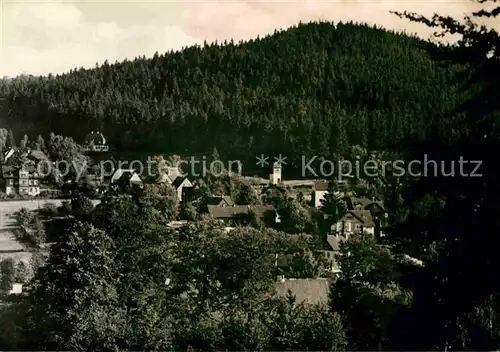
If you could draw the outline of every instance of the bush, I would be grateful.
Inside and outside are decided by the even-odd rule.
[[[59,215],[58,214],[58,207],[53,203],[46,203],[40,210],[40,214],[51,217]]]
[[[27,283],[30,272],[29,268],[28,267],[25,262],[21,260],[17,264],[15,268],[14,278],[15,282],[20,283]]]
[[[38,248],[46,240],[45,231],[43,224],[40,220],[36,213],[25,208],[23,208],[15,214],[16,219],[19,227],[16,231],[15,234],[18,241],[30,247]]]

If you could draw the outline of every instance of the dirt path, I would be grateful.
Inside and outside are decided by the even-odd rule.
[[[56,199],[33,200],[11,201],[0,201],[0,260],[10,257],[17,261],[18,260],[29,260],[32,254],[23,247],[15,238],[12,230],[16,227],[16,222],[12,215],[23,208],[34,210],[41,208],[47,203],[51,203],[59,207],[64,200]],[[95,206],[101,201],[93,201]]]

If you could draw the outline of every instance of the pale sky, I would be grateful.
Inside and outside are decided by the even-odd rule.
[[[319,20],[367,22],[398,30],[405,30],[429,38],[430,32],[424,25],[414,24],[390,14],[391,10],[417,12],[429,16],[436,12],[460,17],[478,7],[469,0],[440,0],[386,1],[382,0],[360,1],[355,0],[303,1],[170,1],[166,0],[120,1],[83,0],[79,1],[55,0],[4,0],[0,10],[0,76],[14,76],[22,73],[35,74],[62,73],[76,67],[91,67],[107,59],[110,63],[127,58],[131,59],[137,56],[150,56],[156,51],[161,53],[202,42],[227,39],[244,40],[271,33],[276,29],[286,28],[298,23]]]

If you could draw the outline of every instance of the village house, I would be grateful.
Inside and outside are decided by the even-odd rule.
[[[335,274],[340,274],[340,267],[337,261],[337,256],[341,255],[340,248],[341,244],[349,239],[349,234],[345,233],[344,235],[337,234],[333,234],[327,235],[327,248],[323,252],[326,260],[329,265],[329,271]]]
[[[230,196],[211,196],[204,200],[203,204],[201,205],[201,209],[200,209],[202,213],[207,213],[208,211],[208,206],[225,207],[230,207],[236,205]]]
[[[279,223],[281,220],[279,216],[272,205],[261,205],[257,206],[245,205],[219,206],[212,205],[208,205],[208,214],[212,217],[220,220],[227,224],[238,224],[242,220],[240,217],[245,214],[252,212],[256,214],[261,220],[273,218],[272,219],[274,223]]]
[[[109,150],[109,145],[106,144],[106,139],[103,134],[97,131],[98,132],[91,131],[86,137],[84,141],[83,147],[83,151],[86,152],[108,152]]]
[[[337,259],[338,256],[341,255],[340,248],[341,243],[345,242],[349,239],[348,235],[344,236],[336,235],[327,235],[327,245],[324,250],[321,250],[320,253],[324,256],[326,267],[324,267],[325,271],[331,274],[338,275],[341,271]],[[277,267],[285,270],[291,263],[294,257],[294,254],[275,254],[275,267]],[[284,280],[286,276],[282,275],[282,279]]]
[[[322,201],[324,198],[328,188],[328,182],[324,181],[315,181],[313,187],[313,194],[312,199],[313,207],[318,208],[322,206]]]
[[[322,201],[328,192],[328,188],[329,182],[322,180],[314,181],[313,187],[312,198],[312,206],[319,209],[322,205]],[[341,180],[337,182],[339,190],[336,194],[341,197],[346,197],[351,195],[353,193],[349,189],[347,182]]]
[[[165,172],[161,175],[160,176],[160,182],[165,182],[171,185],[177,178],[182,176],[183,174],[180,168],[178,167],[172,167],[170,166],[165,168]]]
[[[140,177],[135,170],[131,169],[118,169],[114,171],[111,177],[110,184],[112,188],[116,189],[122,187],[143,188],[143,183]]]
[[[24,166],[20,168],[7,165],[3,165],[1,169],[2,173],[3,192],[7,195],[14,195],[16,194],[24,196],[36,196],[40,194],[40,186],[41,178],[33,166]]]
[[[213,197],[208,197],[206,201],[207,206],[210,205],[221,207],[234,206],[235,204],[231,197],[229,196],[211,196]]]
[[[321,264],[326,265],[322,268],[326,271],[323,274],[327,273],[337,275],[340,273],[340,268],[337,261],[337,256],[340,255],[340,243],[347,240],[347,238],[334,235],[327,235],[327,246],[324,250],[320,250],[317,254],[323,255],[324,262]],[[283,275],[292,264],[295,256],[295,254],[275,254],[275,267],[282,269],[282,278],[284,279],[286,275]],[[317,257],[310,250],[308,253],[312,262],[317,262]]]
[[[363,197],[350,197],[347,202],[348,202],[348,209],[353,210],[367,210],[371,212],[373,216],[382,216],[386,217],[386,212],[382,202],[374,199],[370,200],[369,198]]]
[[[167,167],[164,173],[160,177],[160,182],[165,182],[171,185],[175,188],[177,196],[178,202],[187,201],[190,197],[194,188],[194,186],[188,178],[184,176],[182,172],[179,167]]]
[[[175,188],[177,196],[177,200],[180,202],[188,201],[190,198],[194,187],[190,180],[186,177],[178,177],[173,181],[172,186]]]
[[[384,235],[382,229],[385,224],[386,219],[388,215],[384,207],[382,202],[374,199],[370,199],[365,197],[351,197],[347,199],[347,210],[360,211],[364,212],[367,211],[370,213],[374,223],[375,228],[374,232],[377,237],[383,237]]]
[[[371,235],[375,235],[375,222],[371,213],[369,210],[349,210],[340,220],[333,224],[331,229],[333,233],[335,233],[341,236],[348,236],[354,234],[361,234],[366,233]]]

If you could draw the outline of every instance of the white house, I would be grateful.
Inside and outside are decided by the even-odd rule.
[[[25,195],[36,196],[40,194],[40,186],[39,175],[35,172],[30,173],[28,170],[23,169],[19,171],[19,195]]]
[[[175,179],[172,183],[172,185],[175,189],[177,194],[177,197],[178,201],[182,201],[186,199],[187,193],[186,195],[186,191],[191,190],[193,189],[193,185],[189,180],[187,177],[184,177],[180,176]]]
[[[32,167],[31,168],[25,167],[18,169],[5,165],[4,164],[1,168],[2,173],[1,177],[4,184],[4,190],[7,195],[18,193],[20,195],[36,196],[40,194],[40,180],[41,178],[36,171],[36,169]]]
[[[317,208],[321,207],[322,205],[321,201],[323,200],[326,193],[327,193],[328,183],[325,181],[316,181],[314,182],[313,197],[313,206]]]

